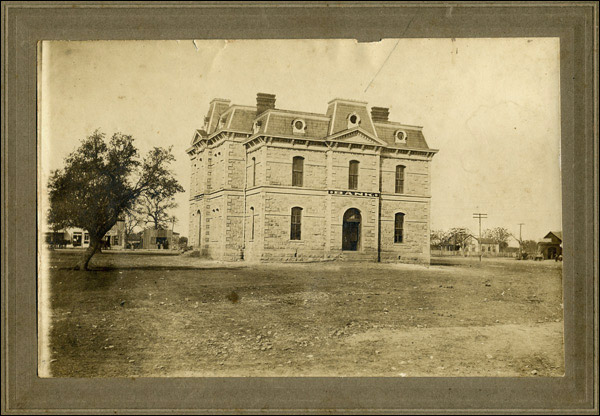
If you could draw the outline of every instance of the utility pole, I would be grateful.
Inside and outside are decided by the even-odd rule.
[[[518,224],[520,229],[519,234],[519,241],[520,245],[519,250],[519,260],[523,259],[522,258],[522,250],[523,246],[522,233],[522,227],[524,224],[525,223],[520,223]]]
[[[479,220],[479,251],[480,263],[482,260],[482,250],[481,237],[482,239],[481,232],[481,222],[482,218],[487,218],[487,214],[485,213],[473,213],[473,218],[475,218]]]

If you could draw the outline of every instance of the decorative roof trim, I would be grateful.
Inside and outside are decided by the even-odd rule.
[[[337,109],[337,102],[334,103],[334,108],[332,117],[330,121],[329,134],[330,135],[331,135],[333,131],[334,123],[336,115]]]
[[[190,143],[192,146],[196,144],[196,143],[200,143],[201,141],[206,139],[209,136],[203,136],[202,133],[205,130],[197,129],[194,131],[194,135],[192,138],[192,143]]]
[[[255,133],[242,143],[244,145],[260,137],[268,137],[272,138],[293,140],[306,141],[325,143],[325,140],[322,138],[311,136],[313,137],[307,136],[291,135],[275,134],[271,134],[263,132]]]
[[[235,114],[236,108],[234,107],[231,108],[232,112],[230,117],[229,118],[227,126],[227,129],[230,129],[231,124]]]
[[[368,116],[369,120],[370,120],[371,124],[375,137],[379,138],[378,137],[377,131],[376,129],[373,121],[372,118],[371,114],[369,112]]]
[[[261,115],[261,116],[266,113],[273,114],[277,114],[293,116],[298,116],[302,117],[306,119],[310,119],[324,121],[328,121],[331,119],[324,115],[313,113],[289,110],[279,109],[266,109]]]
[[[210,104],[211,109],[208,124],[207,122],[206,130],[209,131],[210,131],[212,124],[213,117],[215,109],[215,104],[214,106],[212,100]]]
[[[365,101],[354,100],[350,99],[338,98],[334,98],[327,103],[330,104],[333,102],[340,102],[352,105],[362,104],[366,105],[369,103]]]
[[[353,133],[360,133],[382,146],[386,146],[389,144],[359,127],[356,127],[348,130],[344,130],[333,135],[327,136],[324,140],[331,141],[339,140],[343,137],[351,136]]]
[[[221,102],[225,102],[229,103],[232,101],[228,99],[218,98],[213,98],[210,102],[209,104],[211,104],[216,101]]]
[[[375,125],[383,127],[389,127],[398,128],[396,127],[411,129],[419,130],[419,131],[423,129],[423,126],[410,125],[397,122],[389,121],[387,122],[374,122],[374,126]]]
[[[230,129],[222,129],[217,131],[208,137],[206,138],[207,146],[211,146],[222,139],[232,139],[236,134],[240,134],[246,136],[252,134],[247,131],[236,130]],[[227,133],[231,133],[231,136],[227,136]],[[222,136],[224,137],[217,137]]]

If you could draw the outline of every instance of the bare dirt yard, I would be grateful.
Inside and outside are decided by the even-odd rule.
[[[220,263],[191,257],[136,253],[102,253],[92,259],[93,272],[70,270],[80,252],[54,251],[49,256],[49,276],[51,323],[48,339],[50,373],[57,377],[238,376],[560,376],[564,373],[563,348],[562,264],[551,261],[539,262],[496,259],[433,258],[431,267],[391,264],[359,263],[266,264]]]

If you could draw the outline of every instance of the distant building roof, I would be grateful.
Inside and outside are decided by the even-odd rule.
[[[562,242],[563,237],[562,236],[562,231],[552,231],[543,237],[546,238],[552,238],[553,235],[555,237]]]
[[[494,239],[490,238],[481,238],[480,243],[483,244],[497,244],[497,243]]]

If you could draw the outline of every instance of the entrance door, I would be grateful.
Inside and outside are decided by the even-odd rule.
[[[78,232],[74,232],[76,233],[73,233],[72,243],[74,247],[77,247],[82,246],[82,234]]]
[[[359,250],[360,241],[361,215],[359,209],[351,208],[346,211],[343,218],[342,250],[355,251]]]
[[[168,247],[168,241],[167,237],[157,237],[156,240],[157,248],[160,249],[167,249]]]

